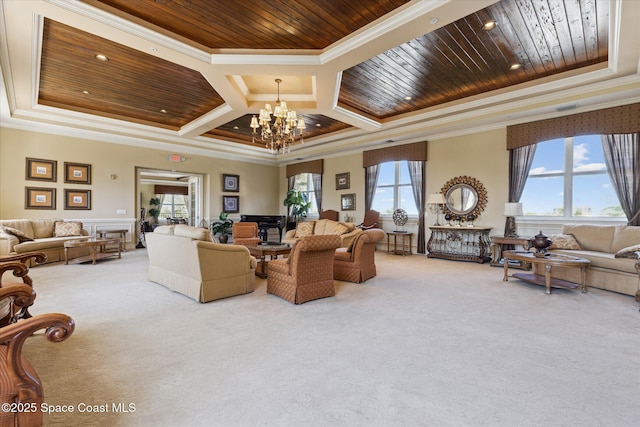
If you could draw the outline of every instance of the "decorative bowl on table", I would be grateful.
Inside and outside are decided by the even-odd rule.
[[[532,245],[536,250],[534,256],[542,258],[548,256],[547,249],[553,243],[547,236],[542,233],[542,230],[540,230],[539,234],[535,236],[532,240]]]

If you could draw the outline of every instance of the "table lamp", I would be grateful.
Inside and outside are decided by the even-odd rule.
[[[523,207],[522,203],[505,203],[504,215],[506,216],[506,221],[505,226],[504,237],[518,237],[515,218],[517,216],[523,216]]]
[[[444,196],[440,193],[433,193],[428,196],[427,203],[430,207],[431,212],[436,214],[436,221],[434,226],[440,226],[439,219],[439,215],[445,203]]]

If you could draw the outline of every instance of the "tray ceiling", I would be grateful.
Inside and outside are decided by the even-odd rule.
[[[602,0],[512,0],[471,2],[375,0],[252,2],[243,1],[93,0],[70,3],[59,0],[29,2],[24,8],[11,1],[2,1],[6,38],[2,63],[9,104],[17,118],[25,109],[51,114],[70,127],[69,118],[89,117],[80,127],[102,128],[124,122],[120,132],[134,138],[151,131],[151,138],[220,155],[263,156],[263,150],[251,141],[250,119],[264,103],[276,103],[276,78],[282,79],[279,96],[306,118],[305,144],[291,150],[295,156],[370,145],[394,139],[429,136],[429,126],[438,127],[437,120],[452,124],[466,121],[470,111],[479,118],[496,108],[494,123],[500,115],[498,106],[544,95],[557,98],[552,103],[554,109],[575,100],[558,96],[558,90],[568,90],[627,75],[635,77],[629,99],[637,97],[638,49],[626,51],[623,43],[612,57],[611,22],[618,22],[617,34],[637,35],[639,30],[625,26],[623,6],[629,14],[640,11],[637,3]],[[18,76],[21,62],[32,57],[34,72]],[[493,19],[497,26],[489,31],[483,30],[483,24]],[[29,103],[20,103],[27,89],[33,90]],[[19,37],[30,34],[31,50]],[[592,103],[611,100],[594,96]],[[501,115],[513,114],[513,105]]]

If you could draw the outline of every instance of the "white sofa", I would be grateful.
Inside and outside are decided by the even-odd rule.
[[[245,246],[216,243],[212,241],[209,230],[185,225],[158,226],[154,231],[145,235],[149,260],[148,279],[202,303],[214,300],[253,292],[255,288],[255,276],[256,260]]]
[[[64,242],[88,236],[88,232],[84,230],[81,222],[73,221],[66,221],[54,218],[55,219],[22,219],[0,220],[0,257],[36,251],[44,253],[47,257],[47,262],[56,262],[64,260]],[[69,259],[89,255],[90,248],[86,247],[69,248]]]
[[[579,224],[565,224],[562,229],[562,235],[553,235],[549,236],[553,243],[549,252],[571,255],[589,259],[591,263],[587,269],[586,282],[587,286],[613,291],[624,294],[640,296],[638,292],[640,288],[640,259],[638,255],[640,251],[640,227],[622,225],[614,226]],[[578,283],[580,282],[580,270],[573,268],[553,269],[552,276]],[[575,238],[576,246],[567,236]]]
[[[349,248],[357,235],[362,232],[354,223],[346,222],[342,222],[326,219],[320,219],[315,221],[298,222],[296,229],[287,231],[282,239],[282,243],[292,244],[302,237],[312,235],[338,235],[341,239],[341,247]]]

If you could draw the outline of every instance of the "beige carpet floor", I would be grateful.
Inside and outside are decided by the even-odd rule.
[[[337,296],[296,306],[266,293],[266,280],[258,279],[256,292],[203,305],[146,280],[147,252],[142,248],[124,253],[123,258],[100,262],[97,266],[52,264],[31,269],[38,296],[32,313],[60,312],[72,315],[78,326],[69,340],[54,345],[39,335],[29,338],[25,352],[42,377],[47,405],[69,405],[75,412],[45,415],[47,426],[582,426],[639,426],[640,420],[640,315],[637,302],[631,297],[595,289],[585,294],[561,289],[545,296],[543,288],[514,280],[502,282],[502,270],[479,264],[429,259],[420,255],[403,257],[377,252],[378,276],[363,284],[336,282]],[[108,412],[86,412],[88,408]]]

